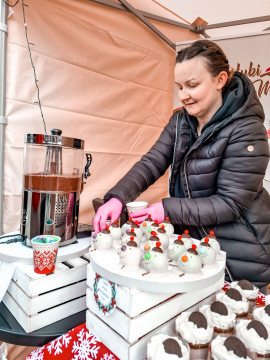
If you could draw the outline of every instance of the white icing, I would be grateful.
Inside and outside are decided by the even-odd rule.
[[[157,247],[156,243],[161,241],[159,239],[157,240],[150,240],[146,241],[144,245],[144,249],[145,253],[150,251],[155,247]],[[163,250],[163,245],[161,244],[160,248]],[[148,245],[151,248],[147,249]]]
[[[114,227],[110,225],[109,228],[111,235],[114,241],[115,240],[120,240],[122,235],[122,231],[120,227]]]
[[[165,229],[167,234],[169,238],[174,234],[174,228],[172,224],[170,223],[160,223],[159,225],[161,228],[164,224],[164,229]]]
[[[189,315],[190,317],[191,312],[182,312],[176,319],[175,324],[177,333],[178,333],[189,343],[194,344],[192,345],[206,344],[210,342],[213,336],[213,328],[209,323],[206,329],[202,328],[198,328],[193,322],[188,321]]]
[[[169,245],[167,254],[168,258],[173,259],[171,260],[177,261],[179,257],[186,249],[184,245],[179,245],[181,244],[172,243],[174,244]]]
[[[235,320],[236,316],[232,309],[228,308],[228,315],[221,315],[217,313],[211,311],[210,306],[211,305],[204,305],[199,308],[199,309],[206,317],[209,324],[214,327],[219,329],[226,330],[232,328],[235,324]]]
[[[235,281],[231,283],[231,287],[237,289],[242,295],[244,297],[251,300],[251,299],[253,300],[257,299],[258,294],[259,290],[255,285],[253,290],[244,290],[238,285],[238,281]]]
[[[248,311],[249,304],[248,300],[242,297],[242,301],[237,301],[228,297],[224,291],[221,291],[216,294],[216,300],[223,302],[223,303],[229,307],[237,314],[247,313]]]
[[[265,304],[266,306],[270,304],[270,295],[266,295],[268,296],[265,296]]]
[[[211,355],[213,359],[214,360],[235,360],[244,359],[241,357],[240,359],[237,355],[236,356],[232,350],[228,351],[224,345],[224,343],[227,338],[228,337],[226,337],[219,335],[214,339],[212,340],[211,345]],[[244,360],[251,360],[250,357],[246,356],[248,357]]]
[[[133,228],[138,240],[141,241],[142,239],[142,234],[143,236],[142,231],[140,228],[137,228],[133,227]]]
[[[124,245],[124,247],[123,245],[119,251],[120,261],[120,262],[123,266],[130,267],[138,267],[140,263],[141,259],[141,252],[140,248],[126,245]],[[125,246],[125,250],[124,248]]]
[[[159,335],[153,336],[150,341],[147,345],[147,359],[150,360],[179,360],[178,356],[174,354],[169,354],[165,352],[163,343],[165,340],[170,338],[176,340],[181,348],[182,354],[181,360],[189,360],[189,349],[183,344],[182,340],[176,337],[160,334]]]
[[[215,263],[216,259],[216,253],[212,247],[209,247],[200,245],[197,250],[201,259],[203,265],[211,265]]]
[[[140,228],[143,234],[147,234],[146,233],[148,229],[152,223],[152,221],[144,221],[140,224]]]
[[[97,234],[95,238],[93,236],[93,244],[95,248],[95,249],[100,250],[104,250],[112,248],[113,240],[110,234],[106,234],[101,232]]]
[[[125,223],[121,228],[122,232],[123,235],[124,233],[125,235],[126,231],[130,231],[130,229],[131,229],[133,224],[129,224]]]
[[[167,249],[169,245],[169,239],[166,233],[161,233],[157,232],[157,237],[158,235],[159,240],[161,243],[164,249]]]
[[[268,327],[268,337],[266,340],[258,335],[258,334],[253,328],[247,329],[247,327],[251,320],[244,320],[244,319],[239,321],[236,325],[236,336],[243,341],[246,346],[250,351],[255,352],[261,354],[270,354],[270,330]]]
[[[270,316],[264,311],[265,307],[258,307],[253,310],[253,318],[256,320],[260,321],[266,326],[270,328]],[[269,331],[269,335],[270,337],[270,333]]]
[[[191,238],[184,238],[184,237],[181,239],[184,243],[184,245],[186,248],[187,249],[191,248],[194,243],[193,239]]]
[[[126,233],[124,234],[123,235],[121,239],[121,245],[125,245],[127,242],[131,241],[131,237],[135,238],[133,239],[135,240],[132,240],[136,242],[138,247],[140,246],[140,242],[136,235],[137,234],[129,235]]]
[[[153,273],[162,273],[167,271],[168,269],[168,261],[167,256],[163,253],[158,252],[154,251],[148,251],[146,255],[149,254],[150,254],[150,258],[148,259],[144,258],[143,262],[142,260],[142,265],[144,269],[148,272]]]
[[[178,258],[177,262],[179,269],[185,273],[192,274],[196,273],[200,271],[202,267],[201,259],[200,259],[199,255],[194,254],[187,251],[186,251],[181,254],[182,255]],[[185,261],[182,260],[183,256],[187,256],[189,260]]]
[[[220,246],[219,242],[215,239],[210,237],[204,237],[202,240],[201,238],[201,242],[204,242],[206,238],[210,239],[209,240],[209,242],[208,242],[212,248],[213,248],[217,255],[218,254],[220,253]]]

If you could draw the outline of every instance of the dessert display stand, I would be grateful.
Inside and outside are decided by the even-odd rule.
[[[12,262],[16,262],[16,268],[13,274],[12,279],[2,301],[6,307],[26,333],[32,332],[47,326],[86,309],[86,280],[87,266],[89,262],[89,254],[88,250],[91,243],[91,237],[82,239],[78,239],[77,243],[59,248],[54,272],[47,275],[36,274],[34,270],[32,257],[33,250],[19,243],[13,244],[1,245],[0,252],[0,260]],[[75,325],[71,324],[70,328]]]
[[[90,263],[87,267],[87,300],[86,327],[98,336],[104,344],[117,356],[122,360],[142,360],[146,358],[146,344],[152,336],[161,333],[174,333],[175,319],[182,311],[188,310],[193,311],[205,303],[211,303],[215,296],[216,292],[224,287],[224,273],[226,257],[225,253],[221,253],[216,266],[210,267],[208,271],[202,271],[196,274],[179,277],[179,272],[173,271],[168,274],[149,274],[143,277],[140,271],[129,272],[121,270],[117,258],[114,254],[114,248],[110,251],[90,251]],[[110,315],[104,316],[95,303],[93,289],[96,273],[108,280],[117,283],[116,309]]]

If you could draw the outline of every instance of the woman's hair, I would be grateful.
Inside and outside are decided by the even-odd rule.
[[[225,86],[228,86],[234,74],[234,70],[230,67],[226,56],[221,48],[215,43],[211,41],[207,40],[198,40],[193,43],[190,46],[183,49],[177,53],[176,59],[176,63],[180,63],[198,56],[202,57],[205,61],[208,70],[213,77],[217,76],[221,71],[225,71],[228,75],[228,78]]]

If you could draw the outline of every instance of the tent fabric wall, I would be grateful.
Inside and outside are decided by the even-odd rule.
[[[93,160],[90,170],[92,175],[88,180],[81,195],[79,222],[91,224],[93,216],[92,199],[103,196],[152,145],[169,119],[173,108],[173,73],[175,54],[171,48],[132,14],[86,0],[28,0],[25,9],[29,42],[34,43],[31,49],[38,80],[41,102],[48,133],[53,128],[61,128],[64,136],[85,139],[85,152],[92,154]],[[45,133],[38,105],[33,103],[38,100],[32,68],[26,43],[21,1],[8,19],[6,115],[8,119],[6,130],[4,179],[4,233],[19,230],[21,206],[24,133]],[[173,41],[192,40],[199,36],[191,32],[171,25],[154,21],[154,25]],[[168,172],[140,197],[151,203],[158,201],[167,194]]]

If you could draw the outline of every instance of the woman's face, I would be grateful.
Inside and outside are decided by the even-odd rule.
[[[202,57],[198,56],[192,59],[188,60],[181,63],[177,63],[175,67],[175,82],[178,88],[178,98],[189,114],[195,116],[200,121],[205,122],[209,121],[222,104],[222,88],[227,80],[225,72],[221,72],[217,77],[212,77],[206,66],[205,61]],[[224,79],[221,79],[223,75]]]

